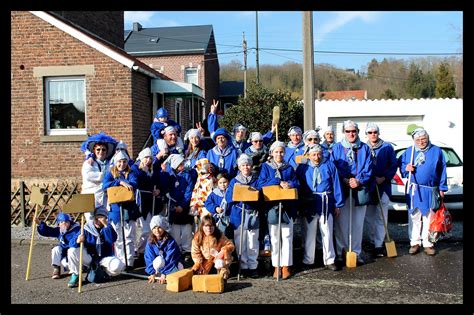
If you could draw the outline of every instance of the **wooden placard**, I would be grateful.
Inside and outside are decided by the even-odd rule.
[[[309,157],[309,155],[305,154],[307,155],[299,155],[295,157],[295,162],[298,164],[304,163]]]
[[[234,186],[233,193],[232,197],[233,201],[241,201],[245,202],[258,201],[259,199],[259,190],[256,189],[247,185],[236,184]]]
[[[272,185],[270,186],[266,186],[262,188],[262,191],[264,196],[264,200],[267,201],[288,200],[294,200],[298,199],[298,196],[297,189],[293,188],[284,189],[280,187],[282,186],[276,185]]]
[[[37,186],[32,186],[30,198],[30,203],[40,205],[45,205],[47,202],[47,194],[45,194],[45,189]]]
[[[76,195],[72,195],[72,197],[67,204],[63,206],[62,212],[67,213],[77,213],[94,212],[95,208],[95,199],[94,194],[74,194]]]
[[[135,200],[134,190],[130,190],[123,186],[115,186],[107,189],[107,199],[109,204],[133,201]]]

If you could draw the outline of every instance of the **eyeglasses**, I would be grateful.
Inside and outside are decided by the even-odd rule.
[[[368,131],[367,134],[376,134],[379,132],[375,131]]]
[[[345,133],[355,133],[358,131],[354,130],[345,130]]]
[[[317,138],[309,138],[306,140],[311,141],[316,141],[319,139]]]
[[[95,151],[100,152],[101,151],[106,152],[106,148],[96,148]]]

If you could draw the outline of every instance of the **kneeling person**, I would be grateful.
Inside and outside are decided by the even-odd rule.
[[[84,242],[85,247],[87,250],[87,254],[83,256],[83,264],[88,266],[92,264],[96,264],[104,270],[107,276],[99,281],[105,281],[108,276],[115,276],[120,274],[125,268],[125,264],[118,258],[114,254],[113,246],[117,239],[117,233],[111,224],[108,224],[108,212],[104,206],[95,209],[93,220],[87,222],[84,227],[84,234],[79,236],[77,240],[78,243]]]

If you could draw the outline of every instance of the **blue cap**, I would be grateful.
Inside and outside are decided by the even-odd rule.
[[[57,221],[58,223],[61,222],[67,221],[71,222],[71,218],[68,214],[64,213],[59,213],[57,217]]]
[[[162,107],[158,109],[157,112],[156,116],[157,118],[161,118],[168,117],[168,113],[166,109],[163,107]]]

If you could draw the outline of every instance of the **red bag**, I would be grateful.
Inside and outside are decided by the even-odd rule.
[[[438,240],[449,237],[449,232],[451,231],[453,223],[451,214],[449,212],[446,208],[443,202],[441,202],[440,207],[435,213],[431,221],[429,229],[429,234],[428,238],[431,243],[436,243]]]
[[[446,208],[443,202],[441,202],[440,207],[435,213],[435,214],[432,218],[429,229],[430,232],[440,232],[447,233],[451,231],[453,223],[452,221],[452,217],[448,210]]]

